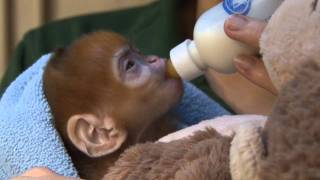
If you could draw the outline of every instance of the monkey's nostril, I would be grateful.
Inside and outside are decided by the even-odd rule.
[[[156,56],[151,56],[147,58],[147,62],[150,63],[154,63],[158,61],[160,59]]]

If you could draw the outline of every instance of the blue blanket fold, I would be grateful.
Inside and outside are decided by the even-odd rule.
[[[43,91],[43,73],[46,65],[52,54],[48,54],[43,56],[34,64],[19,76],[8,88],[5,92],[0,101],[0,179],[8,179],[13,176],[16,176],[33,167],[37,167],[41,166],[49,168],[61,175],[73,177],[78,177],[77,172],[72,163],[72,162],[65,149],[63,143],[54,127],[54,123],[51,112]],[[177,109],[178,114],[184,119],[181,122],[181,127],[189,126],[205,119],[213,118],[217,116],[224,115],[229,113],[203,93],[189,83],[185,83],[185,94],[181,103]]]
[[[181,129],[198,123],[202,120],[212,119],[213,118],[224,115],[231,115],[229,114],[231,113],[226,110],[219,104],[211,99],[211,98],[201,91],[196,87],[190,83],[186,82],[184,82],[184,94],[181,102],[176,109],[177,114],[178,114],[181,121],[179,124],[179,128]]]
[[[43,91],[42,76],[44,68],[48,61],[51,55],[49,54],[43,56],[33,65],[16,79],[8,88],[4,94],[0,102],[0,179],[9,179],[10,177],[18,175],[33,167],[43,166],[52,169],[61,175],[76,177],[77,173],[69,157],[66,152],[62,142],[54,127],[48,103],[45,99]]]

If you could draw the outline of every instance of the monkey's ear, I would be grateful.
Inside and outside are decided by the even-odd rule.
[[[99,118],[92,114],[78,114],[70,117],[67,124],[67,133],[69,138],[74,145],[81,151],[90,157],[98,157],[106,155],[114,152],[119,149],[126,139],[127,135],[127,130],[116,127],[115,122],[112,118],[108,117],[103,119]]]

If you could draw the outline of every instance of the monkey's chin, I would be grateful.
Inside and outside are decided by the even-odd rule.
[[[177,101],[179,101],[182,97],[184,88],[183,87],[183,83],[181,79],[180,79],[171,78],[166,80],[166,86],[167,86],[165,90],[168,91],[170,91],[174,97],[178,99]]]
[[[163,58],[163,65],[161,69],[161,73],[163,77],[164,83],[165,81],[165,86],[164,90],[171,94],[175,100],[176,97],[178,102],[181,98],[183,94],[183,83],[182,79],[178,76],[171,75],[175,73],[168,73],[172,71],[172,67],[171,69],[170,62],[169,65],[167,60],[166,62]],[[169,70],[170,68],[171,70]]]

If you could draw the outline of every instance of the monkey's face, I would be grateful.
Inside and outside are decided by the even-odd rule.
[[[88,76],[92,76],[92,73],[96,73],[101,74],[94,77],[110,77],[99,80],[99,82],[103,87],[104,92],[98,93],[103,95],[99,99],[104,99],[109,105],[105,107],[106,113],[117,119],[121,123],[126,125],[128,129],[141,128],[145,127],[167,113],[171,109],[179,102],[183,92],[182,83],[180,79],[171,78],[167,76],[167,70],[166,61],[158,56],[142,54],[138,49],[129,44],[127,40],[120,35],[112,33],[100,32],[87,37],[90,38],[99,37],[99,40],[95,40],[91,51],[86,50],[87,54],[82,55],[96,57],[96,61],[102,65]],[[90,63],[85,68],[91,67]],[[97,53],[100,55],[97,57]]]
[[[76,41],[68,48],[56,56],[50,63],[55,67],[57,73],[50,74],[59,74],[60,80],[47,80],[55,89],[60,88],[59,93],[64,96],[60,98],[58,94],[55,99],[59,98],[61,103],[66,104],[70,110],[73,109],[71,114],[78,113],[93,113],[103,117],[107,115],[115,118],[118,122],[127,126],[142,127],[164,115],[178,103],[183,93],[181,80],[167,77],[165,60],[156,56],[145,56],[136,48],[131,45],[125,38],[118,34],[109,32],[96,32],[83,37]],[[55,100],[51,100],[58,103],[57,107],[63,107]],[[49,87],[47,91],[52,91]]]
[[[133,137],[141,132],[153,122],[160,119],[165,115],[178,103],[182,95],[182,80],[170,78],[166,76],[166,64],[164,60],[156,56],[146,56],[142,54],[135,48],[130,45],[125,38],[117,34],[109,32],[96,32],[83,37],[64,50],[57,51],[55,55],[49,63],[45,71],[44,81],[45,91],[50,106],[51,106],[57,127],[62,134],[70,140],[79,150],[92,157],[97,157],[111,153],[117,150],[126,140],[128,136]]]
[[[146,56],[142,54],[135,48],[127,44],[119,48],[116,52],[113,60],[116,79],[122,86],[124,91],[121,96],[126,97],[126,101],[119,102],[118,106],[125,110],[126,114],[117,114],[117,116],[127,122],[139,124],[141,123],[141,127],[152,122],[156,119],[165,114],[177,104],[182,95],[182,84],[181,80],[168,77],[166,71],[167,71],[166,62],[164,59],[153,55]]]

